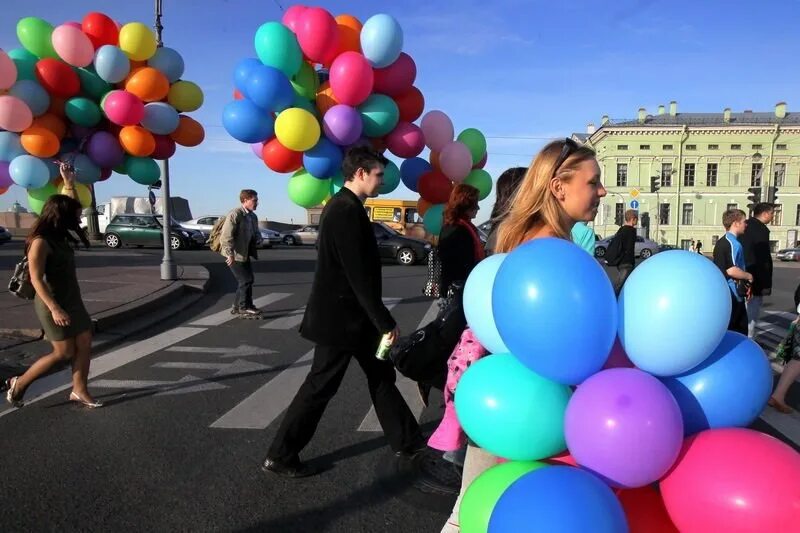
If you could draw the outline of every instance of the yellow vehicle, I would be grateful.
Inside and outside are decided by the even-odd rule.
[[[374,198],[368,198],[365,203],[365,208],[371,221],[381,222],[392,228],[403,235],[423,239],[425,238],[425,232],[421,217],[418,212],[417,201],[413,200],[405,200]]]

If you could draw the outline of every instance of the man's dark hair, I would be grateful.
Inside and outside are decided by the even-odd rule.
[[[256,191],[251,189],[243,189],[240,193],[240,203],[242,203],[255,197],[258,195]]]
[[[345,181],[352,181],[358,169],[362,169],[369,172],[380,165],[384,167],[388,164],[389,160],[379,153],[371,148],[361,146],[352,148],[346,154],[342,164],[342,171]]]
[[[774,210],[774,205],[770,203],[757,203],[753,209],[753,215],[757,217],[762,214]]]

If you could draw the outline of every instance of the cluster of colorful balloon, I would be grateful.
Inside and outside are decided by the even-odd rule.
[[[422,115],[425,103],[423,95],[414,84],[417,72],[414,60],[403,51],[403,32],[397,21],[388,14],[373,15],[363,24],[351,15],[333,16],[323,8],[294,5],[285,12],[282,22],[267,22],[258,29],[255,36],[256,58],[242,59],[234,69],[234,99],[223,110],[223,126],[232,137],[251,145],[253,151],[271,170],[281,173],[294,173],[288,184],[288,195],[297,206],[308,207],[319,205],[343,186],[340,168],[344,152],[353,145],[369,145],[382,152],[388,149],[395,157],[406,159],[401,169],[391,161],[386,169],[381,195],[396,189],[402,179],[411,190],[416,191],[419,178],[424,172],[420,161],[432,171],[431,165],[418,157],[427,143],[425,130],[436,136],[433,145],[440,150],[448,145],[445,174],[438,172],[425,179],[426,187],[441,188],[431,201],[443,203],[442,192],[452,186],[450,180],[462,181],[486,152],[485,138],[476,130],[467,130],[453,143],[452,123],[448,139],[442,128],[441,112],[428,113],[421,126],[414,124]],[[487,196],[492,185],[481,178],[474,178]],[[448,184],[444,188],[438,181],[439,176]]]
[[[197,110],[203,104],[203,93],[195,83],[183,80],[184,62],[180,54],[171,48],[157,46],[156,36],[144,23],[136,22],[120,25],[105,14],[93,12],[86,15],[81,22],[68,22],[56,27],[37,17],[22,18],[17,25],[17,36],[23,47],[0,53],[0,194],[13,184],[26,188],[31,209],[38,213],[47,197],[58,192],[58,160],[72,161],[75,168],[79,195],[85,206],[92,200],[87,185],[106,179],[114,172],[127,175],[139,184],[152,185],[160,178],[160,171],[155,159],[167,159],[174,154],[177,144],[190,147],[200,144],[204,137],[203,126],[183,113]]]
[[[647,260],[631,274],[618,300],[604,271],[595,260],[569,241],[542,238],[522,245],[510,253],[491,256],[476,267],[467,281],[464,297],[466,318],[474,333],[492,354],[472,365],[463,375],[456,391],[455,408],[462,427],[477,445],[509,461],[487,471],[469,487],[461,506],[461,531],[511,532],[530,529],[584,531],[778,531],[791,529],[800,519],[800,455],[776,439],[747,428],[765,407],[772,387],[771,369],[761,347],[745,336],[727,330],[731,301],[728,285],[714,264],[701,256],[682,251],[663,252]],[[780,506],[769,500],[770,494],[780,494]]]

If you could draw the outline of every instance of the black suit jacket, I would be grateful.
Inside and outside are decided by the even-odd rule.
[[[377,346],[379,335],[392,330],[396,324],[389,311],[382,302],[382,288],[381,265],[376,238],[362,202],[348,188],[342,188],[326,205],[322,212],[317,243],[318,253],[316,268],[311,292],[300,330],[302,336],[320,345],[343,347]]]
[[[748,221],[744,234],[740,240],[743,248],[747,272],[751,273],[754,279],[752,287],[753,295],[762,296],[764,289],[771,290],[772,286],[773,268],[770,246],[770,230],[766,225],[755,217],[751,217]]]

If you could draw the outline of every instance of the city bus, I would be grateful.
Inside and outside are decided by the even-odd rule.
[[[424,240],[426,236],[421,216],[418,214],[417,200],[405,200],[378,198],[368,198],[364,204],[370,221],[381,222],[403,235]],[[322,206],[307,209],[308,217],[308,224],[318,224]]]

